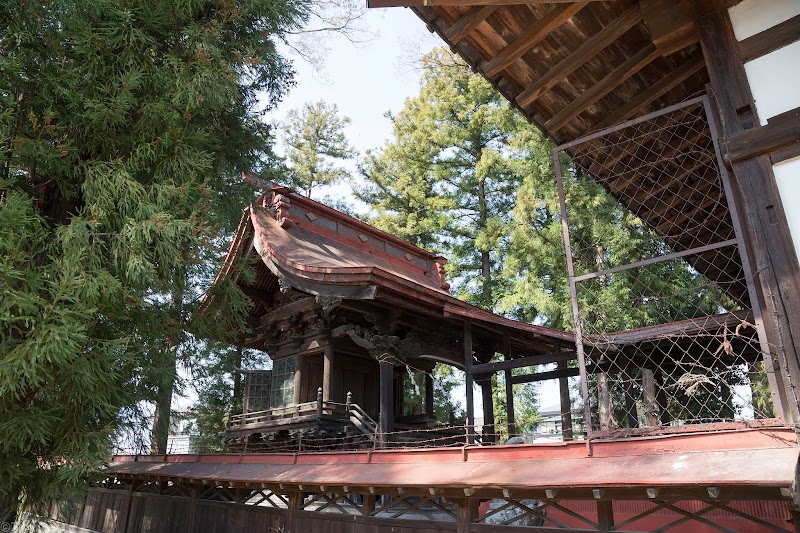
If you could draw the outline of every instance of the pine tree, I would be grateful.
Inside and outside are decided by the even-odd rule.
[[[341,166],[342,162],[355,156],[355,150],[348,144],[344,131],[345,126],[350,122],[350,118],[340,116],[336,105],[321,101],[314,103],[306,103],[301,110],[295,109],[289,111],[284,128],[283,141],[287,148],[287,157],[289,165],[288,185],[310,197],[314,188],[325,185],[332,185],[349,177],[349,172]]]
[[[413,242],[446,250],[449,260],[448,271],[461,297],[489,310],[494,308],[502,282],[499,275],[504,259],[507,229],[520,180],[512,167],[512,160],[506,148],[515,129],[527,126],[520,115],[481,77],[472,73],[467,65],[444,49],[436,49],[422,58],[423,76],[419,95],[407,100],[403,109],[394,119],[394,141],[380,154],[372,154],[361,168],[368,185],[355,193],[358,197],[373,206],[377,213],[375,224]]]
[[[254,169],[270,150],[271,135],[254,110],[257,93],[262,90],[274,104],[291,84],[291,66],[275,49],[275,39],[303,22],[308,5],[300,0],[265,0],[166,2],[159,0],[64,0],[42,4],[11,0],[0,6],[0,321],[0,521],[12,520],[22,499],[29,506],[83,484],[110,455],[112,441],[141,400],[151,400],[172,360],[169,352],[192,307],[172,303],[195,300],[187,280],[226,223],[217,218],[231,199],[241,203],[241,188],[229,186],[242,170]],[[245,308],[243,296],[223,282],[215,302],[229,305],[227,312],[217,312],[211,324],[224,328]]]

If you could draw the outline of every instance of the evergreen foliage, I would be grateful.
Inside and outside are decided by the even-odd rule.
[[[188,280],[208,254],[230,218],[219,216],[244,200],[243,189],[232,185],[241,171],[256,168],[270,154],[270,130],[253,110],[259,90],[274,104],[291,84],[291,65],[275,50],[275,40],[304,21],[308,7],[303,0],[240,0],[236,2],[137,0],[63,0],[45,3],[10,0],[0,6],[0,333],[0,521],[12,518],[22,497],[29,506],[81,484],[109,457],[113,438],[141,400],[152,399],[164,372],[175,372],[170,359],[197,296]],[[227,312],[207,311],[219,328],[229,327],[245,307],[244,297],[222,282],[214,302],[229,305]],[[204,330],[200,320],[193,330]]]
[[[293,109],[287,115],[283,140],[287,148],[287,157],[289,165],[288,184],[291,188],[301,191],[309,198],[314,187],[334,184],[350,176],[348,171],[340,165],[342,161],[355,157],[355,150],[348,144],[344,129],[351,119],[339,115],[337,106],[320,101],[315,103],[306,103],[301,110]]]

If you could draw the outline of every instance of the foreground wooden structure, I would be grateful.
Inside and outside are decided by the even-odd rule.
[[[300,454],[247,454],[138,457],[117,457],[107,470],[108,479],[88,494],[69,517],[67,508],[52,508],[52,517],[98,531],[229,531],[364,532],[417,531],[497,532],[530,530],[513,526],[516,521],[535,515],[542,525],[538,531],[576,530],[581,531],[793,531],[789,505],[798,453],[796,438],[792,430],[764,428],[727,431],[611,442],[513,446]],[[500,524],[491,517],[511,510],[511,527]]]

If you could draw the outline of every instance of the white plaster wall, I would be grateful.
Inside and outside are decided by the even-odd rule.
[[[796,42],[745,64],[745,69],[752,92],[761,125],[767,124],[768,119],[787,111],[800,107],[800,42]],[[770,28],[793,17],[800,15],[800,0],[745,0],[728,11],[736,38],[740,41]],[[772,166],[796,253],[800,260],[800,157]]]
[[[745,64],[745,69],[756,105],[761,125],[765,125],[769,118],[800,106],[800,41]],[[740,41],[770,28],[793,17],[800,15],[800,0],[745,0],[728,11],[736,38]]]
[[[767,29],[800,14],[800,0],[745,0],[728,10],[736,39],[740,41]]]
[[[745,64],[745,69],[755,102],[761,125],[767,124],[768,119],[787,111],[800,107],[800,40],[792,44]]]
[[[792,237],[795,250],[800,259],[800,157],[796,157],[773,166],[776,182],[780,193],[788,224]]]

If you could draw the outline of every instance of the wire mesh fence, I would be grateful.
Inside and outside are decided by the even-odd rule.
[[[724,168],[720,164],[713,121],[709,118],[707,97],[701,97],[556,148],[555,152],[575,325],[587,422],[594,437],[618,430],[774,417],[770,352],[761,323],[742,235]],[[586,217],[576,189],[588,180],[600,186],[591,217]]]

